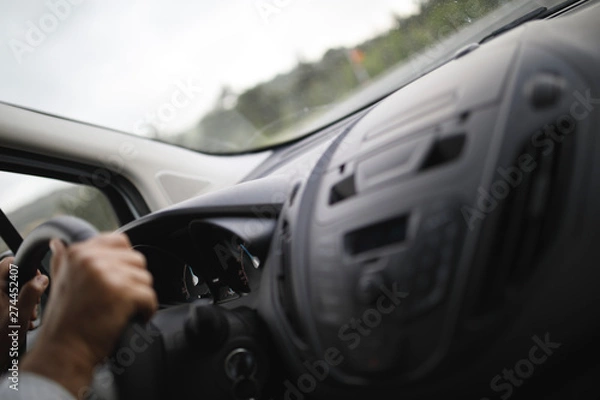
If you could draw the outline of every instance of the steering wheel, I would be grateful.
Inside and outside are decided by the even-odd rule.
[[[62,240],[67,246],[77,242],[84,241],[97,235],[98,231],[91,225],[85,221],[74,217],[66,216],[60,216],[52,219],[36,227],[31,233],[22,243],[15,256],[14,264],[19,267],[19,273],[18,277],[19,289],[34,277],[45,256],[49,250],[49,241],[54,238]],[[27,338],[25,338],[21,347],[21,354],[26,351]],[[48,284],[47,293],[49,293],[50,286]]]
[[[183,398],[198,395],[200,388],[203,396],[218,399],[252,399],[264,394],[268,373],[269,358],[265,350],[264,335],[255,312],[246,308],[225,310],[205,300],[160,310],[149,323],[140,323],[134,316],[117,342],[112,356],[100,367],[89,389],[94,393],[94,398],[105,399],[141,397],[148,399],[175,398]],[[20,287],[35,276],[36,272],[49,249],[49,241],[57,237],[68,246],[91,238],[98,234],[97,230],[87,222],[75,217],[61,216],[52,219],[35,228],[23,242],[15,257],[15,264],[19,266],[19,283]]]
[[[99,231],[87,222],[81,219],[69,216],[58,216],[40,225],[33,230],[22,243],[16,254],[14,263],[19,267],[19,288],[34,277],[38,268],[49,249],[49,240],[56,238],[62,240],[66,246],[89,239],[97,235]]]

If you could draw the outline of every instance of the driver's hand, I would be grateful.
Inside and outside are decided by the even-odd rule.
[[[58,240],[51,241],[50,245],[53,255],[51,265],[52,289],[36,344],[23,360],[22,369],[42,375],[59,383],[77,397],[81,397],[91,379],[94,367],[112,352],[116,341],[130,319],[135,313],[150,318],[157,308],[157,298],[152,286],[152,276],[146,269],[146,261],[142,254],[133,250],[127,237],[123,234],[103,234],[84,242],[72,245],[68,249]]]
[[[37,306],[44,291],[48,285],[48,278],[38,272],[36,276],[22,287],[18,294],[18,302],[10,301],[8,281],[9,281],[9,270],[10,264],[14,262],[14,257],[6,257],[0,263],[0,373],[6,370],[9,360],[9,354],[12,344],[12,338],[7,335],[14,329],[9,329],[9,326],[20,326],[19,333],[19,342],[22,343],[28,329],[33,329],[33,323],[37,318]],[[15,317],[18,319],[16,323],[11,319]]]

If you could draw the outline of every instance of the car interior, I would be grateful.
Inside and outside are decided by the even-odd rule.
[[[394,397],[405,399],[471,398],[476,399],[535,399],[598,398],[600,311],[600,157],[600,142],[594,135],[600,133],[600,2],[571,0],[554,7],[541,7],[453,53],[451,58],[384,96],[306,135],[266,150],[252,150],[239,155],[201,154],[181,147],[0,102],[0,170],[5,173],[51,179],[95,190],[107,212],[92,226],[75,212],[43,221],[22,233],[7,208],[0,215],[0,235],[21,268],[23,283],[39,268],[48,275],[48,240],[57,236],[68,244],[82,241],[106,229],[126,233],[135,249],[145,255],[161,308],[147,324],[133,317],[110,358],[97,369],[88,397],[95,399],[354,399]],[[35,346],[36,329],[28,333],[27,346]],[[51,293],[51,286],[42,300],[42,309]]]

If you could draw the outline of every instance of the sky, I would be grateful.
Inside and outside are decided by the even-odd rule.
[[[223,84],[239,91],[293,68],[298,60],[317,60],[328,48],[354,45],[390,28],[393,14],[406,15],[417,11],[416,0],[197,0],[173,0],[169,1],[147,0],[118,1],[114,0],[0,0],[0,100],[63,116],[129,132],[138,130],[140,121],[155,120],[167,131],[178,131],[194,124],[213,104]],[[175,112],[159,114],[162,106],[170,104],[174,95],[179,102]],[[179,95],[182,86],[189,88],[186,96]]]

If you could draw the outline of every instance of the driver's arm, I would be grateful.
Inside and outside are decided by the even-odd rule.
[[[20,399],[31,398],[20,390],[31,392],[42,386],[47,390],[43,396],[35,396],[41,399],[64,399],[67,394],[82,399],[91,380],[94,367],[111,353],[118,337],[132,316],[137,313],[149,319],[157,307],[157,300],[152,285],[152,277],[146,269],[145,259],[140,253],[133,250],[127,237],[122,234],[105,234],[67,248],[59,241],[51,241],[53,256],[51,265],[53,285],[51,297],[45,310],[43,323],[35,345],[21,362],[19,392],[12,390],[4,381],[0,386],[0,399]],[[25,389],[22,385],[36,386]]]

